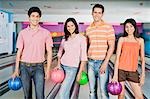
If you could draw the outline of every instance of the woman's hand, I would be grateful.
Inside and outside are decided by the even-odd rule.
[[[45,80],[48,80],[50,77],[50,70],[46,70],[45,75]]]
[[[53,69],[60,69],[61,68],[61,64],[58,63],[56,67]]]
[[[81,77],[82,72],[79,72],[77,75],[76,81],[79,82],[79,81]]]
[[[114,75],[111,81],[112,82],[118,82],[118,76],[116,75]]]
[[[145,75],[141,75],[140,78],[140,86],[143,86],[145,81]]]

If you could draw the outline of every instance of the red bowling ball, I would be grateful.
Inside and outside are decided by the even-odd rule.
[[[54,69],[53,71],[52,69],[50,76],[51,76],[51,80],[56,83],[60,83],[64,80],[65,74],[64,76],[64,71],[60,69]]]
[[[107,88],[108,92],[113,95],[119,95],[121,93],[122,89],[122,85],[118,82],[110,82],[109,84],[108,82]]]

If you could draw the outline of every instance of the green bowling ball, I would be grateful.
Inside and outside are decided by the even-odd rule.
[[[82,72],[81,77],[78,83],[81,85],[84,85],[88,83],[88,77],[86,72]]]

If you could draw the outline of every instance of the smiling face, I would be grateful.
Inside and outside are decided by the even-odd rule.
[[[67,29],[72,35],[74,33],[75,29],[76,28],[74,23],[71,21],[70,20],[67,24]]]
[[[30,16],[29,15],[30,26],[38,26],[40,20],[40,16],[38,12],[32,12]]]
[[[133,35],[135,30],[134,26],[130,23],[126,23],[125,27],[125,31],[129,34],[127,35]]]
[[[100,8],[94,8],[93,12],[92,13],[93,18],[95,22],[99,22],[101,19],[103,15],[102,9]]]

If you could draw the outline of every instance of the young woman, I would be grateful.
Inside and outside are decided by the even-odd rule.
[[[124,88],[125,81],[128,81],[134,93],[135,99],[143,99],[142,90],[141,92],[141,87],[144,83],[145,75],[145,67],[144,50],[144,41],[143,39],[139,37],[137,25],[136,27],[136,21],[133,19],[127,19],[124,23],[124,37],[120,37],[118,43],[116,57],[115,68],[114,75],[112,80],[113,82],[118,81],[120,82],[123,88],[122,92],[121,93],[118,97],[120,99],[124,99],[125,93],[125,86]],[[142,71],[139,80],[139,75],[137,71],[138,67],[138,59],[139,55],[141,60]]]
[[[65,78],[63,82],[62,83],[61,87],[59,91],[59,99],[70,99],[70,90],[75,79],[76,75],[77,74],[77,82],[80,79],[81,73],[82,72],[87,60],[87,47],[86,38],[80,34],[79,33],[78,26],[76,20],[73,18],[68,18],[65,23],[64,27],[64,31],[65,35],[63,39],[62,40],[58,53],[58,66],[56,67],[60,67],[64,70],[65,74]],[[78,75],[77,72],[77,71],[79,67],[79,70]],[[80,66],[79,64],[80,62]]]

